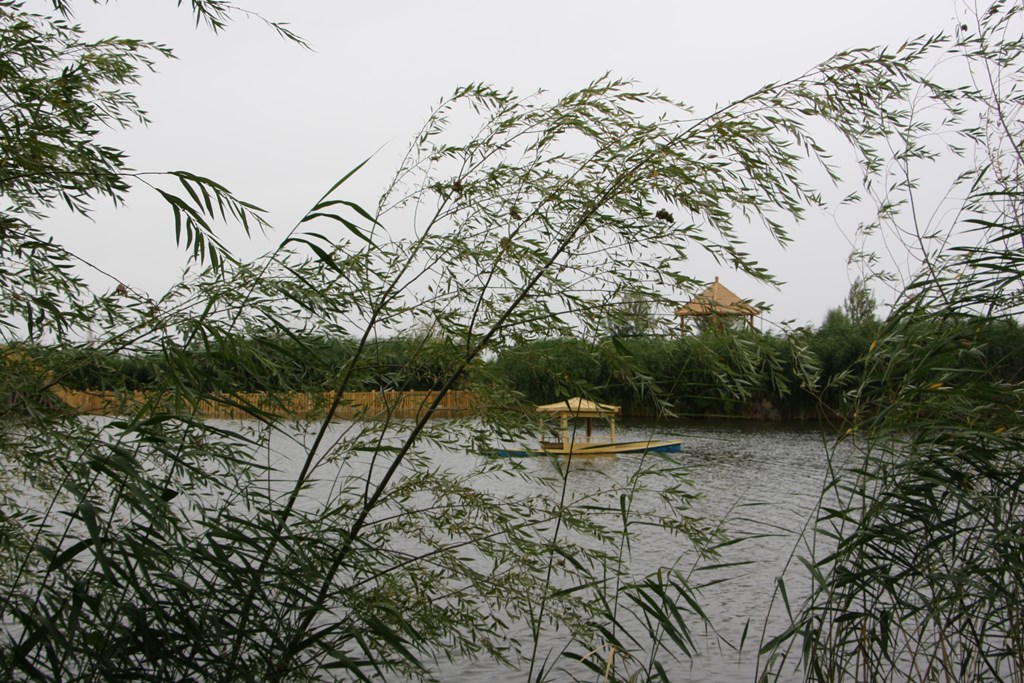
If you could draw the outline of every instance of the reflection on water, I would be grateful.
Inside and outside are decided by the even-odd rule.
[[[771,638],[786,626],[785,607],[775,587],[782,576],[792,605],[809,590],[809,579],[797,557],[812,555],[802,532],[813,520],[815,506],[826,475],[826,445],[818,429],[802,426],[739,422],[663,425],[627,421],[621,428],[618,439],[683,438],[683,453],[668,456],[687,467],[694,491],[702,495],[693,512],[721,524],[731,535],[746,537],[742,542],[723,548],[718,564],[730,566],[710,569],[694,566],[695,554],[684,539],[656,532],[641,535],[633,542],[629,565],[640,574],[683,561],[677,567],[690,572],[693,585],[705,586],[698,597],[715,630],[707,632],[698,623],[693,626],[704,653],[692,660],[665,662],[672,681],[730,682],[754,680],[758,666],[757,655],[759,641]],[[590,457],[574,461],[566,493],[571,497],[588,496],[614,482],[624,482],[637,470],[639,455]],[[462,683],[525,679],[525,675],[485,661],[439,665],[438,679]],[[457,470],[472,469],[479,457],[437,449],[427,454],[442,465]],[[551,459],[538,457],[518,461],[531,474],[559,477],[557,466]],[[524,493],[528,481],[513,477],[488,480],[497,493]],[[299,452],[301,436],[293,445],[278,444],[274,449],[286,461]],[[748,633],[741,653],[735,652],[746,629]],[[788,680],[801,680],[800,674],[789,669]],[[339,423],[336,430],[353,428]]]

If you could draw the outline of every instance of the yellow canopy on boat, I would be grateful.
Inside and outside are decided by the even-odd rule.
[[[560,416],[564,415],[576,418],[607,418],[617,415],[621,410],[619,406],[608,404],[602,404],[578,397],[573,397],[560,402],[537,406],[536,411]]]

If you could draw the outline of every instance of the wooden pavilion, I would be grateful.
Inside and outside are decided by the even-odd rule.
[[[569,420],[574,419],[583,419],[585,423],[585,439],[588,444],[592,437],[592,423],[595,418],[607,421],[610,429],[610,442],[614,443],[616,438],[615,417],[620,414],[621,410],[619,406],[599,403],[578,397],[574,397],[563,401],[550,404],[537,406],[537,412],[558,417],[560,421],[559,432],[560,441],[547,444],[550,446],[568,444],[572,442],[569,429]]]
[[[755,328],[754,319],[762,313],[760,309],[748,303],[722,284],[717,276],[712,284],[682,307],[675,311],[675,315],[680,318],[681,329],[686,332],[688,319],[705,320],[717,329],[721,329],[724,319],[744,319],[751,329]]]

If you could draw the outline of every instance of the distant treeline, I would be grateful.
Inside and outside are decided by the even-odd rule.
[[[847,390],[857,385],[867,356],[880,333],[882,322],[852,323],[840,310],[834,310],[817,330],[805,330],[788,338],[751,331],[706,332],[693,336],[608,340],[596,345],[572,339],[550,339],[529,343],[504,352],[493,365],[492,373],[524,394],[527,400],[539,403],[582,390],[601,400],[622,405],[627,415],[655,414],[660,402],[680,416],[725,416],[770,419],[811,419],[842,414],[853,398]],[[1024,329],[1013,319],[974,321],[966,325],[957,349],[950,349],[950,363],[969,364],[1003,382],[1024,382]],[[932,321],[919,323],[936,326],[964,325],[964,321]]]
[[[106,352],[85,346],[68,349],[35,351],[61,384],[70,389],[89,390],[145,390],[181,384],[197,391],[235,392],[322,391],[334,389],[342,375],[348,371],[357,346],[353,339],[294,334],[290,335],[254,336],[206,345],[192,350],[125,355]],[[350,391],[391,390],[438,390],[459,357],[459,352],[451,342],[429,337],[390,338],[370,343],[354,367],[348,385]]]
[[[787,338],[748,330],[706,331],[702,334],[669,338],[610,338],[594,343],[572,338],[539,339],[507,348],[490,361],[475,363],[454,388],[495,387],[520,395],[524,402],[543,403],[577,393],[622,406],[629,415],[653,415],[663,408],[684,416],[727,416],[775,419],[803,419],[843,413],[847,388],[854,385],[881,327],[876,320],[854,324],[841,310],[833,310],[820,327]],[[146,390],[184,384],[194,390],[251,392],[331,390],[348,370],[356,347],[354,340],[294,335],[250,338],[224,345],[210,346],[184,354],[117,355],[83,346],[69,349],[36,349],[33,353],[64,387],[83,390]],[[374,341],[351,369],[350,391],[426,391],[440,389],[463,352],[455,343],[432,337],[409,337]],[[974,321],[965,328],[957,349],[951,349],[951,363],[968,363],[1004,382],[1024,382],[1024,329],[1013,319]],[[931,321],[919,324],[950,325],[950,321]]]

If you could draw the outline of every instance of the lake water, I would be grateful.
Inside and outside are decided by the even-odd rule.
[[[680,432],[684,442],[684,458],[690,469],[695,488],[702,496],[696,511],[709,519],[723,520],[731,535],[748,537],[723,551],[720,563],[752,562],[733,569],[717,570],[703,580],[729,579],[702,591],[702,605],[720,637],[737,645],[747,627],[746,643],[741,653],[730,651],[712,636],[705,639],[704,655],[676,667],[671,680],[729,683],[755,680],[759,664],[757,657],[760,642],[780,633],[788,623],[785,604],[777,590],[779,578],[784,579],[787,595],[794,609],[810,589],[810,580],[798,557],[812,557],[812,536],[806,532],[813,526],[819,496],[827,474],[827,446],[818,428],[760,423],[732,423],[683,428]],[[803,677],[789,666],[781,680],[801,681]]]
[[[718,562],[735,566],[691,573],[693,584],[713,584],[702,590],[698,598],[715,631],[708,631],[698,622],[693,625],[702,651],[696,658],[665,662],[671,681],[718,683],[754,680],[760,664],[757,655],[759,643],[778,633],[787,624],[786,609],[776,585],[783,576],[789,599],[794,608],[811,585],[798,556],[811,556],[805,531],[813,522],[818,496],[827,473],[826,444],[816,427],[745,422],[662,424],[627,422],[620,429],[619,440],[678,437],[683,440],[683,453],[671,455],[687,468],[693,491],[701,495],[694,512],[747,539],[724,549]],[[584,493],[601,481],[627,478],[637,469],[638,455],[596,457],[576,464],[569,474],[568,494]],[[686,558],[684,540],[666,541],[666,535],[653,533],[637,537],[632,546],[631,567],[653,571]],[[484,661],[438,664],[438,679],[458,683],[526,680],[528,674]],[[438,450],[436,462],[459,469],[471,468],[480,456]],[[533,475],[556,474],[555,466],[547,457],[517,460]],[[780,681],[803,679],[790,664]],[[742,653],[734,651],[747,631]],[[342,423],[332,428],[338,434],[349,427]],[[288,446],[273,449],[287,458]],[[549,680],[563,680],[556,675]]]

